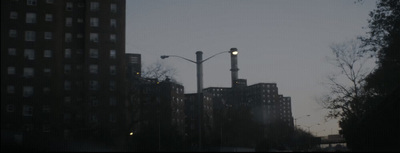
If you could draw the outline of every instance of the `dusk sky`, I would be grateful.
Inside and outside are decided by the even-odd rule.
[[[376,7],[376,0],[366,0],[360,3],[353,3],[357,0],[127,0],[126,11],[126,53],[141,53],[143,68],[158,61],[175,69],[177,74],[173,77],[185,87],[185,93],[196,93],[196,65],[179,58],[160,59],[160,55],[177,55],[195,60],[195,51],[203,51],[203,59],[220,52],[227,51],[231,48],[237,48],[239,52],[238,56],[239,78],[246,79],[249,86],[258,83],[277,83],[279,94],[291,97],[293,118],[299,118],[296,123],[307,131],[309,126],[311,132],[320,136],[338,133],[338,119],[324,121],[327,110],[323,109],[314,99],[329,91],[320,83],[325,82],[328,75],[339,70],[327,62],[326,57],[332,55],[329,46],[333,43],[337,43],[347,41],[361,35],[366,35],[369,18],[368,14]],[[217,56],[203,63],[204,87],[231,87],[230,64],[230,55],[226,53]],[[301,117],[305,115],[311,115],[308,117]]]

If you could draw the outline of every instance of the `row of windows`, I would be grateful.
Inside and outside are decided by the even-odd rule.
[[[32,116],[33,112],[33,106],[27,105],[23,105],[23,109],[22,107],[23,113],[22,111],[23,115],[24,116]],[[7,112],[11,113],[16,111],[15,105],[12,104],[8,104],[6,107],[6,112]],[[45,113],[50,113],[51,111],[51,109],[49,105],[43,105],[42,108],[42,112]]]
[[[34,60],[35,58],[35,50],[33,49],[24,49],[24,58],[30,60]],[[91,58],[95,58],[95,59],[99,58],[99,50],[97,49],[89,49],[89,57]],[[51,50],[44,50],[43,53],[43,57],[47,58],[51,58],[53,55],[53,51]],[[72,57],[72,50],[68,48],[66,48],[64,53],[64,57],[67,58],[67,59]],[[16,56],[17,55],[17,51],[16,48],[8,48],[8,55],[12,56]],[[116,59],[116,50],[110,50],[109,53],[109,58],[112,59]],[[82,52],[79,48],[77,51],[77,54],[82,54]]]
[[[100,3],[98,2],[90,2],[90,11],[99,11],[100,5]],[[74,3],[72,2],[67,2],[66,5],[66,11],[72,11],[74,6]],[[113,3],[111,4],[110,5],[110,12],[115,13],[117,12],[117,4]],[[32,6],[36,6],[37,4],[37,0],[27,0],[27,5]],[[78,2],[77,5],[79,7],[84,7],[84,3],[82,2]],[[54,3],[54,0],[46,0],[47,5],[48,4],[50,4]]]
[[[23,75],[21,75],[25,78],[31,78],[35,76],[35,69],[31,67],[24,67],[23,70]],[[93,64],[89,65],[89,73],[92,74],[98,74],[99,72],[99,66],[96,64]],[[114,65],[110,65],[109,68],[109,74],[112,75],[117,75],[117,67]],[[7,68],[7,74],[10,75],[16,75],[16,67],[10,66],[8,67]],[[71,74],[72,69],[70,64],[65,64],[64,67],[64,74]],[[43,75],[46,76],[51,76],[51,69],[49,68],[44,68],[43,71]],[[76,68],[77,70],[81,70],[82,68],[82,66],[81,65],[77,65]]]
[[[36,31],[25,31],[25,41],[36,41]],[[99,41],[99,33],[90,33],[90,41],[96,43],[100,42]],[[50,40],[53,39],[53,33],[51,32],[44,32],[43,38],[46,40]],[[9,37],[12,38],[16,38],[17,36],[17,30],[15,29],[10,29],[9,32]],[[70,33],[65,33],[65,42],[72,42],[72,34]],[[116,42],[117,40],[117,35],[115,34],[110,34],[109,37],[110,42]],[[83,35],[81,34],[77,34],[77,38],[83,38]]]

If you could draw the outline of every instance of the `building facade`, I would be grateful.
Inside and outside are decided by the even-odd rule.
[[[110,137],[116,138],[124,132],[126,121],[124,113],[125,89],[120,87],[124,86],[125,70],[124,66],[125,56],[125,0],[106,1],[84,0],[8,0],[1,1],[2,7],[1,73],[2,77],[1,82],[2,108],[1,129],[10,135],[12,140],[18,143],[23,143],[29,140],[34,141],[40,138],[48,137],[49,141],[53,139],[62,140],[91,139],[106,139]]]

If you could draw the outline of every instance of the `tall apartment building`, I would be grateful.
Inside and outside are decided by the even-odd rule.
[[[126,120],[124,115],[125,89],[121,88],[124,84],[125,70],[124,66],[125,56],[125,0],[104,1],[94,0],[3,0],[1,4],[1,21],[2,25],[1,30],[1,121],[2,139],[4,134],[17,143],[33,142],[48,136],[48,139],[76,139],[80,137],[97,139],[111,137],[116,138],[124,132]]]

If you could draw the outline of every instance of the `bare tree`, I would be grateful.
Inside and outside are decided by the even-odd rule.
[[[346,42],[340,43],[335,43],[330,46],[334,57],[331,61],[340,71],[340,73],[331,75],[327,77],[328,81],[327,84],[330,90],[330,94],[324,95],[320,100],[319,98],[319,103],[325,108],[329,110],[327,117],[330,118],[335,118],[342,117],[342,119],[351,118],[357,118],[361,116],[365,113],[365,109],[364,104],[366,100],[367,91],[364,90],[365,80],[366,76],[371,72],[371,68],[365,67],[366,63],[371,58],[362,55],[365,54],[360,46],[361,43],[357,40],[351,40]]]
[[[146,67],[142,70],[142,77],[148,78],[152,78],[160,80],[164,80],[168,78],[175,82],[176,82],[174,78],[174,77],[176,73],[176,69],[171,67],[168,65],[161,63],[163,62],[158,61]]]

